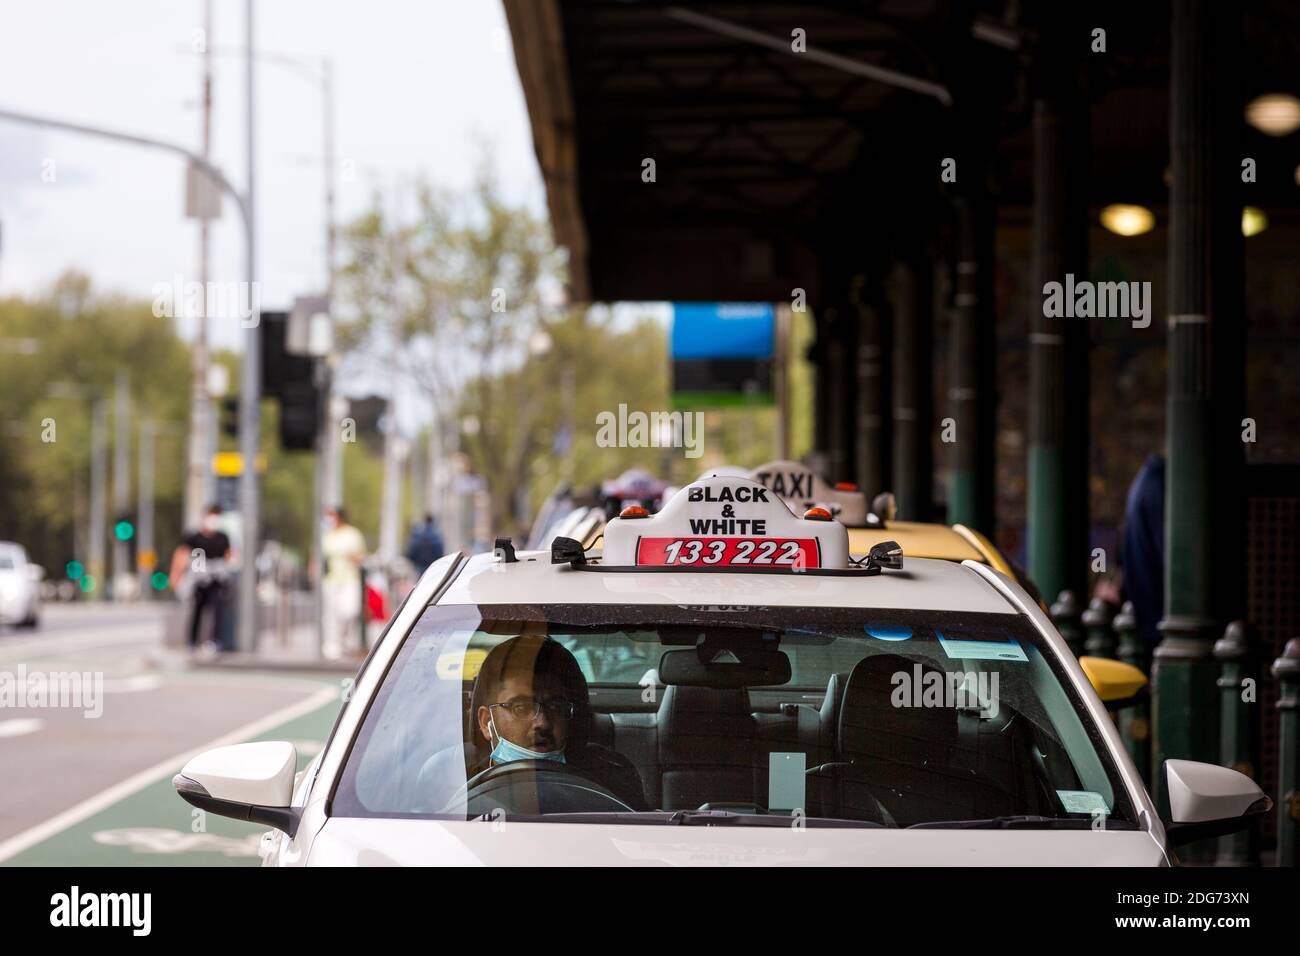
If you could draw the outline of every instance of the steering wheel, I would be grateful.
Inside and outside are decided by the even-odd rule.
[[[632,812],[632,808],[604,786],[583,775],[566,764],[548,760],[522,760],[490,766],[472,777],[465,783],[464,800],[465,810],[470,817],[480,816],[497,808],[516,813]],[[459,802],[454,799],[449,807]]]

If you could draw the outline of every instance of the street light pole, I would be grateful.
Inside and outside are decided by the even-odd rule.
[[[199,283],[205,294],[205,305],[198,314],[192,356],[191,413],[187,453],[187,468],[184,501],[184,529],[196,529],[200,522],[204,506],[213,499],[211,463],[209,459],[212,411],[208,383],[209,367],[206,299],[209,277],[210,244],[209,211],[199,202]],[[201,155],[205,161],[210,161],[211,140],[212,76],[211,44],[212,28],[212,0],[205,0],[204,7],[201,144]]]
[[[313,59],[271,51],[258,52],[247,46],[243,49],[236,47],[223,47],[211,50],[213,55],[255,57],[262,62],[285,68],[319,87],[322,103],[322,153],[325,235],[325,291],[332,316],[336,277],[335,154],[334,92],[332,60],[324,56],[317,62]],[[327,508],[341,506],[342,443],[338,426],[339,418],[333,398],[333,386],[338,360],[331,344],[331,352],[322,359],[318,382],[322,391],[321,414],[316,437],[316,464],[313,494],[312,564],[315,568],[313,612],[320,632],[323,627],[323,608],[321,596],[321,579],[324,569],[320,520]]]
[[[152,574],[158,567],[154,536],[154,471],[155,467],[154,444],[157,424],[151,419],[141,421],[139,429],[139,458],[137,484],[137,557],[140,598],[149,599],[152,593]]]
[[[129,506],[130,402],[128,379],[126,371],[120,367],[116,374],[114,397],[113,505],[115,522],[121,520]],[[131,575],[129,565],[129,547],[125,538],[118,534],[116,527],[112,545],[112,597],[115,602],[126,600]]]
[[[255,95],[254,0],[246,0],[246,115],[247,175],[244,223],[246,234],[246,277],[253,314],[250,322],[246,323],[240,401],[240,446],[242,461],[239,489],[241,521],[240,573],[238,598],[239,644],[243,651],[255,650],[257,641],[256,558],[260,527],[256,462],[260,435],[261,364],[258,296],[254,292],[257,282],[255,221],[256,207],[255,131],[256,124]]]
[[[105,488],[107,477],[107,418],[106,399],[97,395],[92,402],[91,473],[90,506],[88,546],[89,558],[86,572],[92,579],[94,585],[90,596],[96,600],[103,600],[106,589],[106,540],[105,536],[106,516]]]

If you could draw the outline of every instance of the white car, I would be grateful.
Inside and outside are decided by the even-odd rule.
[[[1171,760],[1165,768],[1173,822],[1163,824],[1087,674],[1088,667],[1109,697],[1126,664],[1076,660],[1041,609],[1014,581],[974,561],[908,560],[885,544],[860,561],[849,560],[846,529],[818,507],[798,518],[762,484],[726,475],[689,484],[655,516],[631,507],[606,527],[603,554],[562,539],[544,552],[449,556],[429,568],[365,663],[325,748],[300,774],[287,741],[221,747],[191,760],[173,781],[181,796],[199,808],[272,826],[261,847],[266,865],[520,864],[1053,865],[1163,866],[1175,862],[1171,846],[1249,825],[1271,804],[1251,779],[1224,767]]]
[[[38,627],[40,614],[40,583],[44,575],[43,568],[28,561],[25,549],[20,545],[10,542],[0,542],[0,624],[14,625],[26,628]]]

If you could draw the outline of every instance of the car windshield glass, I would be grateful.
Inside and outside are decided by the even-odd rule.
[[[1134,826],[1135,817],[1095,728],[1034,630],[1017,615],[826,608],[714,608],[632,605],[459,605],[428,608],[409,634],[369,709],[334,792],[334,815],[468,819],[520,818],[574,822],[718,822],[761,825],[909,826],[1014,819],[1015,825],[1070,828]]]

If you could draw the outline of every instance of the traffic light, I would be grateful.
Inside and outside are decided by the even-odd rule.
[[[128,513],[124,513],[117,516],[114,526],[114,535],[118,541],[129,542],[135,538],[136,528],[134,516]]]
[[[284,450],[310,450],[314,448],[321,418],[322,391],[317,384],[318,362],[311,357],[289,352],[286,346],[288,314],[283,312],[262,312],[260,318],[260,327],[262,354],[262,382],[264,395],[280,401],[280,437]]]
[[[238,396],[222,398],[220,405],[220,428],[222,433],[233,438],[237,438],[239,434],[240,400]]]
[[[280,437],[282,447],[286,450],[309,450],[314,449],[320,422],[321,393],[312,381],[296,382],[283,383],[280,398]]]

